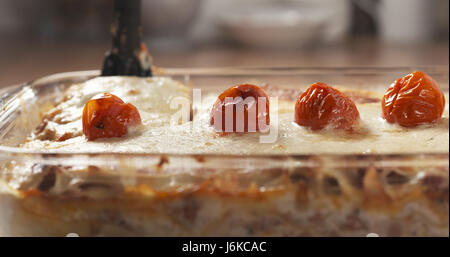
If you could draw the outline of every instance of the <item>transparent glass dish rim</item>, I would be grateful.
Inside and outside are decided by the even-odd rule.
[[[0,160],[31,161],[46,165],[77,165],[84,163],[91,165],[106,165],[131,166],[136,168],[154,166],[160,164],[165,159],[170,158],[170,168],[191,168],[214,169],[218,167],[226,167],[230,169],[258,169],[258,167],[265,169],[277,168],[290,169],[301,167],[314,167],[326,165],[335,168],[357,167],[366,168],[373,165],[379,167],[428,167],[432,166],[449,167],[449,153],[377,154],[318,154],[320,161],[313,155],[248,155],[194,154],[132,153],[110,153],[106,152],[90,153],[48,153],[0,145]],[[180,68],[162,69],[158,71],[161,75],[183,77],[187,82],[191,76],[272,75],[308,75],[321,74],[345,76],[358,75],[368,75],[398,72],[408,73],[415,70],[421,70],[431,74],[443,75],[448,82],[449,66],[425,66],[423,67],[293,67],[260,68],[248,67],[222,68],[192,68],[186,69]],[[10,98],[25,88],[38,85],[43,86],[60,82],[73,83],[82,81],[99,75],[99,70],[79,71],[54,74],[26,83],[5,88],[0,90],[0,103],[1,107]],[[447,86],[444,90],[449,91]]]

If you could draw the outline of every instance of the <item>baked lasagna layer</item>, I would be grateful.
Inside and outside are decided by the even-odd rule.
[[[336,153],[347,154],[448,152],[449,142],[449,109],[447,104],[442,118],[438,123],[414,128],[405,128],[387,123],[381,116],[381,103],[382,92],[341,89],[356,101],[361,118],[359,127],[350,133],[332,130],[313,131],[297,125],[294,121],[294,109],[295,101],[300,91],[291,90],[270,86],[265,87],[269,96],[278,97],[278,104],[271,102],[271,133],[275,134],[275,139],[268,143],[260,143],[260,137],[269,135],[262,133],[232,133],[220,137],[209,124],[211,107],[219,92],[203,92],[201,107],[198,103],[193,111],[194,120],[182,123],[180,119],[171,123],[171,117],[181,110],[176,101],[190,101],[190,89],[180,83],[169,78],[158,77],[145,79],[129,77],[99,77],[71,87],[62,101],[44,115],[42,122],[21,147],[52,152],[115,152],[189,154],[207,153],[212,154],[317,154]],[[83,106],[94,94],[109,92],[136,106],[141,113],[143,125],[133,130],[126,136],[119,138],[98,139],[94,141],[87,141],[82,133],[81,114]],[[278,114],[276,119],[274,114]]]

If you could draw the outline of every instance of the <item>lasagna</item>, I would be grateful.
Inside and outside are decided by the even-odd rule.
[[[82,236],[363,236],[374,232],[382,236],[449,236],[448,166],[432,165],[415,167],[364,165],[340,168],[332,165],[332,155],[342,155],[341,160],[351,162],[365,160],[370,156],[403,154],[407,156],[424,153],[448,155],[449,142],[448,115],[448,95],[442,118],[437,122],[410,128],[388,123],[383,119],[380,104],[383,94],[382,90],[365,91],[342,86],[336,87],[354,102],[359,112],[359,124],[350,131],[324,129],[317,131],[298,125],[294,120],[295,102],[304,90],[273,85],[261,85],[269,97],[278,99],[270,105],[271,120],[268,132],[218,133],[210,123],[212,107],[220,91],[213,89],[202,92],[201,102],[192,104],[192,89],[168,77],[139,78],[131,77],[98,77],[69,87],[61,100],[43,108],[40,123],[19,146],[24,149],[58,155],[71,154],[119,154],[152,155],[159,159],[153,167],[124,162],[119,165],[103,163],[97,165],[89,163],[44,165],[31,162],[18,165],[11,164],[2,166],[1,198],[9,204],[11,229],[8,233],[14,235],[64,235],[68,233],[77,233]],[[82,115],[84,106],[93,96],[107,91],[139,109],[141,124],[129,128],[124,136],[88,140],[83,133]],[[180,155],[193,157],[194,164],[176,162]],[[275,139],[261,144],[261,137],[276,132]],[[278,167],[271,163],[280,163],[288,156],[293,156],[288,165]],[[243,163],[236,169],[233,160],[244,162],[256,157],[257,163]],[[296,161],[312,163],[308,166],[296,165]],[[181,106],[188,103],[189,111],[182,110]]]

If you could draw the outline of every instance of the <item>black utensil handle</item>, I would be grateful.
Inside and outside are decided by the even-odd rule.
[[[149,55],[145,46],[141,41],[142,28],[141,25],[141,0],[114,0],[114,4],[113,21],[111,25],[111,32],[113,41],[112,50],[107,53],[102,70],[102,76],[112,76],[116,75],[133,76],[139,76],[144,77],[151,76],[151,67]]]

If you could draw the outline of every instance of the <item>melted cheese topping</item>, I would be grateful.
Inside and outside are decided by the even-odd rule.
[[[196,110],[195,124],[191,121],[181,124],[170,125],[171,116],[180,108],[170,109],[170,102],[177,97],[190,98],[190,89],[169,78],[158,77],[145,79],[129,77],[99,77],[71,87],[68,91],[66,100],[57,106],[60,110],[56,116],[48,122],[57,135],[70,131],[74,136],[67,140],[60,142],[39,139],[36,135],[32,135],[21,147],[52,152],[118,152],[194,154],[203,153],[226,154],[307,154],[330,153],[401,153],[448,152],[449,144],[449,118],[448,96],[446,98],[446,107],[442,118],[438,123],[411,128],[405,128],[387,123],[381,116],[381,107],[379,102],[357,104],[361,119],[359,127],[353,133],[331,130],[313,131],[297,125],[294,121],[294,101],[279,99],[278,108],[271,102],[271,113],[278,112],[278,124],[271,115],[271,129],[273,134],[277,123],[278,129],[276,140],[271,143],[260,143],[260,137],[268,134],[258,133],[233,133],[222,136],[218,135],[209,124],[211,106],[220,92],[204,94],[201,107]],[[83,106],[94,94],[109,92],[136,106],[140,112],[143,125],[129,130],[128,135],[118,138],[99,139],[88,142],[82,133],[81,116]],[[371,92],[380,97],[382,92]]]

